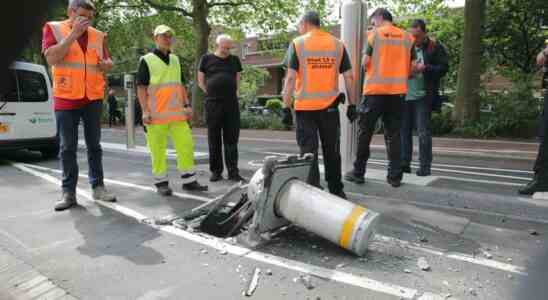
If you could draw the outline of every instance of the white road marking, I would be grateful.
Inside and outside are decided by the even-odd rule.
[[[263,253],[246,248],[230,244],[221,239],[200,234],[191,233],[172,226],[164,226],[160,227],[142,223],[157,229],[219,250],[223,249],[232,254],[253,260],[263,262],[269,264],[278,266],[295,271],[309,274],[330,280],[359,287],[376,292],[392,295],[404,299],[414,299],[418,293],[418,290],[404,287],[371,279],[368,278],[308,264],[276,256]],[[86,199],[90,202],[106,207],[110,208],[122,214],[135,219],[141,222],[148,217],[136,211],[115,203],[108,203],[100,201],[92,201],[91,195],[87,192],[81,189],[77,188],[77,193]],[[60,185],[60,180],[50,175],[34,170],[30,167],[17,163],[12,163],[13,166],[27,173],[45,180],[56,185]]]
[[[102,149],[129,152],[141,153],[149,155],[149,151],[147,147],[137,145],[134,149],[128,149],[126,145],[124,144],[115,143],[101,142]],[[195,159],[201,159],[208,158],[209,154],[205,152],[201,152],[195,151],[194,156]],[[167,157],[173,158],[176,157],[176,153],[174,149],[168,149],[167,153]],[[79,146],[83,148],[86,146],[85,141],[79,141]]]
[[[444,250],[436,250],[413,244],[407,241],[396,239],[396,238],[379,235],[380,239],[387,242],[395,243],[401,245],[406,245],[415,250],[460,261],[465,261],[474,264],[488,267],[500,270],[519,274],[526,275],[524,267],[516,266],[492,260],[487,260],[470,257],[468,254],[453,252],[448,253]],[[28,164],[13,164],[14,166],[18,166],[27,169],[36,167],[46,171],[55,171],[59,172],[59,170]],[[31,170],[33,175],[40,177],[43,175],[47,176],[48,181],[54,180],[55,182],[59,182],[59,180],[49,175]],[[121,183],[125,186],[128,185],[135,188],[139,188],[144,190],[148,190],[148,188],[134,184],[115,181],[112,183]],[[201,197],[204,202],[213,200],[212,199]],[[358,193],[347,193],[350,195],[360,196]],[[209,246],[219,249],[213,245]],[[109,203],[104,203],[108,205]],[[184,232],[191,234],[185,231]]]

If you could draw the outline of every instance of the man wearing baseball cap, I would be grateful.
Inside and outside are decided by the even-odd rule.
[[[193,140],[188,122],[192,115],[192,112],[185,87],[182,66],[177,56],[171,53],[175,33],[173,29],[165,25],[158,25],[154,31],[155,50],[141,57],[137,75],[138,97],[142,110],[142,117],[146,132],[147,144],[151,155],[152,171],[157,192],[164,197],[172,194],[168,179],[168,170],[166,154],[168,136],[171,137],[177,156],[177,169],[181,175],[183,189],[189,191],[207,191],[208,187],[198,183],[194,170],[194,163]]]

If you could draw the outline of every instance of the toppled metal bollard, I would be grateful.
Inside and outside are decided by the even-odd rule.
[[[346,249],[360,256],[365,254],[369,240],[374,233],[374,229],[378,220],[379,214],[305,183],[309,173],[313,157],[310,153],[301,158],[295,156],[280,160],[275,157],[267,157],[261,170],[257,171],[250,181],[248,188],[248,198],[255,203],[256,210],[248,230],[239,236],[239,240],[250,246],[260,245],[265,239],[265,234],[286,225],[291,224],[301,227],[337,244]]]

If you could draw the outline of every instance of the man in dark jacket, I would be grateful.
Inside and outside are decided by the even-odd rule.
[[[432,152],[431,115],[433,110],[438,110],[441,106],[439,91],[441,78],[448,72],[448,59],[445,47],[441,44],[428,36],[425,21],[418,19],[413,21],[409,30],[415,39],[416,66],[408,82],[408,91],[403,105],[401,133],[401,147],[402,171],[406,173],[411,173],[411,163],[413,150],[412,135],[413,129],[416,127],[419,139],[419,155],[420,167],[416,174],[419,176],[428,176],[431,174]]]
[[[519,194],[526,195],[532,195],[537,192],[548,192],[548,149],[546,149],[546,140],[548,137],[547,133],[548,127],[548,72],[548,44],[547,47],[537,55],[537,64],[539,67],[543,67],[544,109],[544,114],[541,119],[542,124],[540,125],[542,129],[539,149],[533,170],[534,170],[534,177],[528,184],[519,190]]]

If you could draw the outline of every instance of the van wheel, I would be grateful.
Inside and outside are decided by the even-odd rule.
[[[50,159],[57,158],[59,153],[59,148],[57,147],[52,147],[48,148],[44,148],[40,149],[41,154],[44,159]]]

